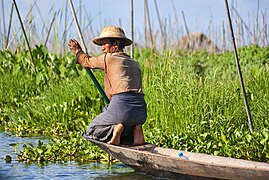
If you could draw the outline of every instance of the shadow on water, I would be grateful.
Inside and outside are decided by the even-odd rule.
[[[125,165],[120,163],[117,163],[113,165],[110,165],[98,163],[91,163],[79,165],[79,164],[75,162],[57,163],[50,163],[44,166],[37,164],[27,164],[18,162],[17,153],[23,148],[23,144],[32,143],[30,144],[36,145],[39,139],[42,138],[43,143],[47,143],[50,141],[41,137],[16,137],[13,133],[8,132],[0,131],[0,180],[11,180],[46,179],[63,179],[67,180],[84,179],[102,179],[106,180],[123,179],[156,179],[156,178],[143,174],[139,174],[132,169]],[[6,155],[11,156],[12,160],[10,163],[6,163]]]

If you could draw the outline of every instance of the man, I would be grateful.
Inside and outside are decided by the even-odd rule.
[[[124,47],[132,44],[132,40],[126,37],[124,31],[120,28],[116,26],[108,26],[104,28],[99,36],[93,40],[94,44],[101,46],[103,54],[97,57],[91,57],[83,52],[78,42],[74,39],[70,39],[68,44],[70,49],[76,56],[76,62],[86,68],[99,69],[104,70],[104,81],[105,91],[111,102],[104,108],[103,112],[96,117],[90,124],[86,132],[86,133],[90,138],[106,142],[109,144],[118,145],[121,143],[130,143],[130,140],[135,145],[145,144],[142,125],[146,120],[147,116],[147,109],[142,88],[142,79],[141,70],[138,63],[124,53]]]

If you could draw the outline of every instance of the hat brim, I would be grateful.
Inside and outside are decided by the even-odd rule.
[[[116,38],[124,40],[125,44],[125,46],[128,46],[132,44],[134,42],[128,38],[118,37],[113,37],[109,36],[111,37],[98,37],[94,39],[93,38],[93,43],[97,45],[102,46],[103,45],[101,41],[104,39],[107,39]]]

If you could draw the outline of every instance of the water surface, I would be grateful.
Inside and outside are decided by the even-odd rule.
[[[117,163],[112,165],[97,163],[79,164],[73,161],[64,163],[50,163],[46,165],[32,164],[27,164],[18,162],[17,153],[23,148],[23,144],[31,143],[36,145],[41,138],[44,143],[48,143],[50,141],[40,137],[17,137],[12,133],[0,131],[0,179],[25,180],[53,179],[55,180],[59,179],[60,180],[67,179],[65,180],[86,179],[150,179],[156,179],[156,178],[143,174],[139,174],[127,166],[121,163]],[[12,159],[11,163],[6,163],[5,159],[6,155],[10,155]],[[17,148],[13,148],[16,143]]]

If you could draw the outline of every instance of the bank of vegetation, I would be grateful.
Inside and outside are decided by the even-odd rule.
[[[135,58],[141,66],[143,73],[143,86],[148,107],[148,118],[144,126],[146,141],[159,146],[229,157],[258,161],[269,162],[269,120],[268,116],[269,98],[269,47],[260,47],[252,45],[247,47],[241,47],[238,51],[248,99],[254,126],[254,133],[250,133],[235,62],[233,52],[228,52],[217,54],[209,54],[205,52],[190,53],[182,51],[165,51],[160,54],[148,49],[136,49]],[[34,62],[31,61],[29,51],[19,48],[15,53],[10,51],[0,51],[0,123],[3,130],[14,132],[18,136],[45,136],[51,140],[49,144],[39,141],[38,145],[25,144],[23,150],[18,153],[19,160],[26,162],[50,162],[74,160],[78,162],[101,161],[111,161],[111,158],[98,148],[83,138],[83,134],[93,118],[101,112],[105,104],[103,100],[85,70],[75,64],[75,57],[69,53],[62,57],[56,54],[49,53],[44,46],[37,46],[32,50]],[[103,76],[102,72],[93,71],[101,85]]]

